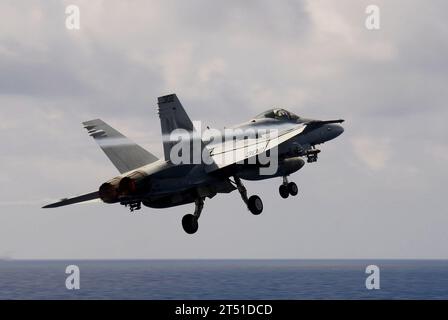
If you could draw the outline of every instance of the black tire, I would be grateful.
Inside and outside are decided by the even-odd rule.
[[[289,197],[289,192],[288,187],[289,186],[281,184],[283,185],[280,185],[279,190],[280,196],[285,199]]]
[[[298,189],[297,185],[293,182],[289,182],[291,183],[288,183],[288,191],[290,195],[295,196],[298,194]]]
[[[256,196],[258,195],[252,195],[248,200],[248,207],[251,213],[255,215],[260,215],[263,210],[263,203],[260,197]]]
[[[185,232],[189,234],[193,234],[197,232],[198,228],[198,220],[195,216],[191,214],[188,214],[184,216],[182,220],[182,225]]]

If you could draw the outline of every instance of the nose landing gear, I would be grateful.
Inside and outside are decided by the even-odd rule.
[[[298,193],[298,189],[297,185],[293,182],[288,182],[288,180],[286,176],[284,176],[283,179],[283,183],[279,188],[279,193],[281,197],[285,199],[289,197],[289,195],[294,196],[296,196]]]

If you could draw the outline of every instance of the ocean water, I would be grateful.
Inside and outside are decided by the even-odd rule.
[[[448,299],[448,261],[421,260],[417,261],[399,260],[266,260],[145,260],[143,261],[0,261],[0,299]],[[80,290],[67,290],[65,286],[65,267],[74,264],[80,268]],[[380,290],[367,290],[365,286],[366,277],[365,268],[372,263],[380,268]]]

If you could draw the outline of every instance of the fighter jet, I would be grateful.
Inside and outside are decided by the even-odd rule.
[[[345,120],[314,120],[300,117],[291,112],[281,108],[274,108],[260,114],[245,122],[205,138],[209,128],[201,132],[195,127],[175,94],[158,97],[158,112],[160,117],[164,156],[160,159],[132,141],[100,119],[91,120],[83,123],[84,127],[121,174],[105,182],[95,191],[76,197],[63,199],[58,202],[44,206],[43,208],[54,208],[89,201],[99,201],[108,204],[120,204],[129,208],[131,212],[141,209],[142,205],[151,208],[167,208],[192,203],[196,204],[194,212],[183,217],[182,224],[184,231],[190,235],[198,231],[198,223],[206,198],[210,199],[220,193],[229,193],[237,189],[244,203],[252,214],[259,215],[263,210],[263,203],[258,195],[249,196],[242,180],[259,180],[275,178],[284,178],[278,190],[282,198],[298,195],[298,186],[288,180],[289,176],[303,167],[306,161],[310,163],[317,162],[320,150],[315,147],[341,135],[344,130],[340,124]]]

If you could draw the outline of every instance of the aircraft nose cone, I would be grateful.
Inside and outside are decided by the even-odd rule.
[[[343,127],[341,125],[335,124],[329,124],[331,125],[327,125],[327,139],[330,140],[331,140],[337,137],[343,133],[344,131]]]
[[[340,135],[344,132],[344,128],[340,125],[335,125],[334,131],[335,130],[336,137]]]

